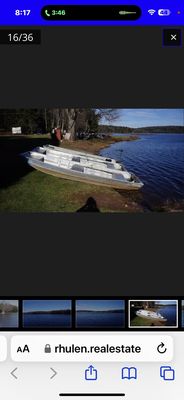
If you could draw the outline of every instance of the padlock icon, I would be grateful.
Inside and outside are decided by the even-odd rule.
[[[51,353],[51,348],[50,344],[46,344],[44,350],[45,353]]]

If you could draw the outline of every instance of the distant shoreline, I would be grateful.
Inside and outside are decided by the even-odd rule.
[[[171,304],[165,305],[166,304],[162,305],[157,305],[146,308],[146,309],[148,311],[154,311],[156,308],[156,310],[162,308],[173,307],[177,307],[177,304]],[[143,308],[140,306],[135,306],[134,309],[145,309],[145,308]]]
[[[109,134],[113,133],[122,134],[120,133],[127,134],[152,134],[150,133],[161,134],[165,133],[170,134],[184,134],[184,126],[151,126],[135,128],[119,126],[105,125],[100,125],[98,129],[99,134],[100,133]]]
[[[49,311],[36,311],[24,312],[24,315],[33,315],[48,314],[57,314],[66,315],[71,314],[71,310],[53,310]]]
[[[77,313],[85,312],[88,313],[121,313],[125,311],[126,310],[117,309],[119,310],[77,310]]]
[[[50,311],[36,311],[24,312],[24,315],[32,315],[49,314],[62,314],[66,315],[71,313],[71,311],[69,310],[52,310]],[[121,313],[125,311],[125,310],[118,309],[116,310],[98,310],[100,311],[92,310],[77,310],[77,313],[110,313]]]

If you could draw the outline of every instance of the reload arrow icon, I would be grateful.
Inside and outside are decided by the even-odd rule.
[[[16,379],[18,379],[18,377],[14,374],[15,372],[18,368],[15,368],[12,372],[11,370],[11,375]]]
[[[162,341],[160,345],[158,345],[157,350],[160,354],[164,354],[167,350],[167,348],[166,348],[164,343]]]
[[[53,368],[49,368],[52,370],[53,374],[50,378],[51,379],[53,379],[57,374],[57,373]]]

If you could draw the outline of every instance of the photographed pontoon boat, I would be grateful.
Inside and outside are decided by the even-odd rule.
[[[92,167],[94,163],[100,163],[98,167],[103,168],[103,164],[104,164],[106,168],[121,170],[122,168],[121,166],[116,160],[95,155],[88,153],[77,151],[75,151],[68,149],[47,145],[49,146],[37,147],[35,150],[44,154],[46,150],[46,152],[47,156],[51,155],[55,155],[57,157],[61,156],[62,153],[62,158],[66,158],[67,159],[69,158],[76,162],[85,163],[91,164]]]
[[[27,161],[29,165],[36,169],[48,174],[65,179],[77,181],[121,189],[132,190],[138,190],[144,185],[134,174],[129,172],[121,165],[113,159],[98,156],[83,152],[70,150],[48,145],[49,146],[38,147],[29,152],[23,153],[22,155]]]
[[[59,152],[67,155],[78,156],[83,157],[89,160],[97,160],[100,162],[105,162],[108,164],[115,164],[117,168],[117,169],[121,169],[121,167],[119,163],[114,159],[100,156],[82,151],[78,151],[60,147],[58,147],[51,145],[44,145],[43,147],[37,148],[41,151],[44,151],[40,149],[42,149],[47,150],[47,154],[49,151],[58,153]]]
[[[153,311],[143,310],[138,310],[137,312],[136,310],[136,315],[143,318],[156,319],[162,321],[166,321],[168,320],[159,313]]]

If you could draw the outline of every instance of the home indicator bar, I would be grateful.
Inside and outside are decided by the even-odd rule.
[[[64,397],[121,397],[125,396],[125,393],[60,393],[59,396]]]
[[[141,16],[141,10],[138,6],[130,5],[111,6],[107,5],[103,6],[86,6],[79,5],[75,6],[71,5],[49,5],[43,7],[41,11],[41,16],[46,20],[53,21],[51,20],[68,21],[128,21],[133,21],[139,19]]]

